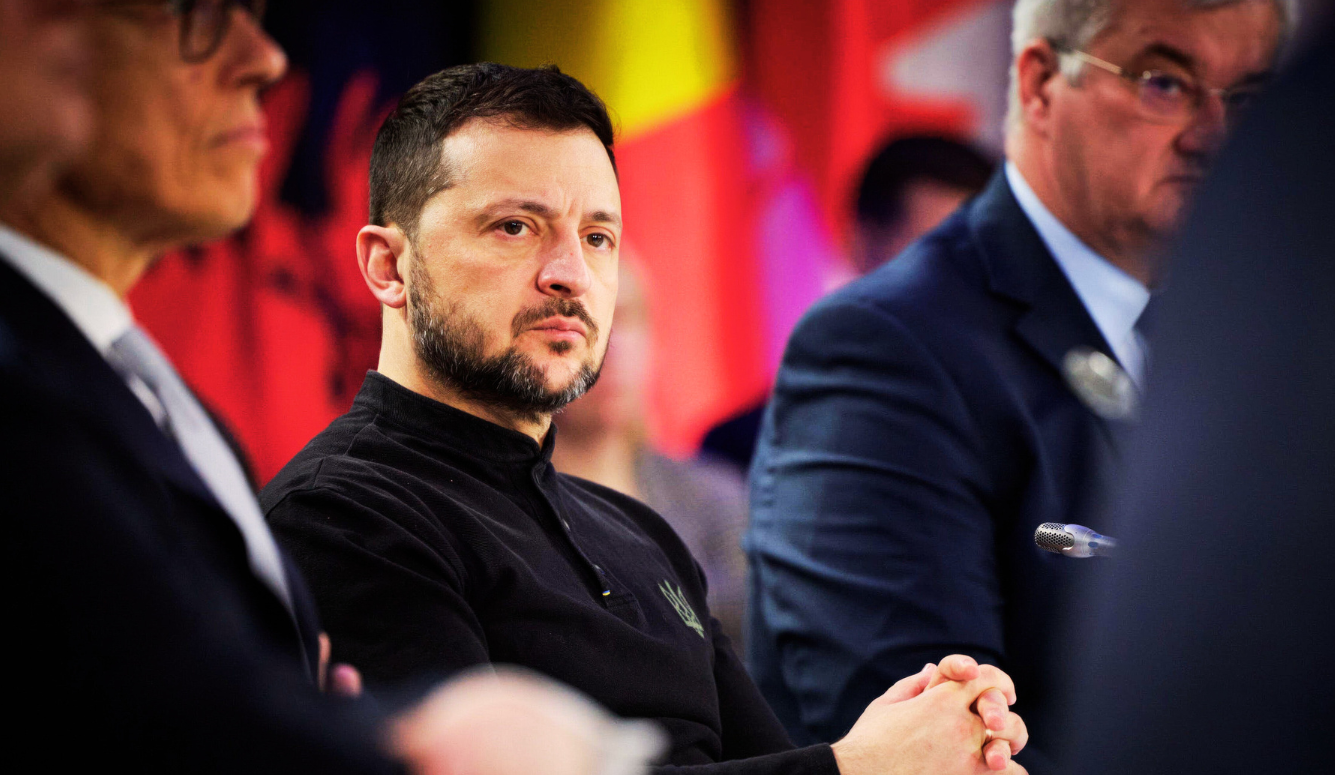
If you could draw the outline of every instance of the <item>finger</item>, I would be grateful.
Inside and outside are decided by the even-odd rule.
[[[927,687],[929,689],[947,682],[958,682],[971,680],[977,676],[978,665],[972,658],[961,655],[952,655],[943,659],[940,664],[936,666],[934,675]]]
[[[326,633],[322,632],[318,636],[318,648],[319,654],[317,672],[317,684],[320,690],[324,691],[327,685],[327,669],[331,654],[331,643],[330,639]]]
[[[1004,695],[1009,705],[1016,702],[1016,695],[1014,683],[1008,674],[992,665],[981,665],[979,669],[978,677],[973,682],[981,695],[987,688],[998,688]]]
[[[1011,762],[1012,751],[1009,743],[1005,740],[994,739],[983,747],[983,753],[984,759],[989,769],[996,771],[1005,771]]]
[[[938,665],[938,672],[948,680],[963,682],[973,680],[979,676],[979,666],[976,660],[965,655],[955,654],[943,658]]]
[[[1021,716],[1015,713],[1008,713],[1003,727],[999,730],[993,730],[991,736],[993,740],[1005,740],[1009,742],[1011,752],[1016,755],[1027,745],[1029,734],[1025,723]]]
[[[904,701],[920,695],[927,687],[929,682],[933,676],[934,666],[929,663],[919,673],[900,680],[890,687],[881,697],[881,701],[891,703]]]
[[[331,667],[331,686],[330,690],[334,695],[350,698],[355,698],[360,696],[363,690],[362,679],[358,670],[350,664],[339,663]]]
[[[1007,699],[999,689],[989,689],[979,696],[973,709],[983,721],[987,728],[996,732],[1005,729],[1007,718],[1010,714]]]

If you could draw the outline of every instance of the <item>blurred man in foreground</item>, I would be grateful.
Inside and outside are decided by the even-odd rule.
[[[358,235],[358,259],[367,284],[382,305],[384,330],[378,371],[369,374],[351,410],[324,430],[276,476],[261,495],[268,519],[308,575],[339,656],[359,664],[373,687],[425,672],[445,674],[494,662],[515,663],[557,678],[619,713],[657,721],[670,736],[666,764],[720,773],[981,773],[990,769],[1020,772],[1008,758],[1025,743],[1024,723],[1008,710],[1010,681],[1002,672],[953,656],[937,670],[922,669],[872,702],[848,737],[835,744],[794,749],[710,615],[700,567],[665,521],[644,504],[609,488],[557,473],[550,462],[557,437],[551,414],[591,387],[606,355],[616,297],[622,218],[611,122],[600,99],[560,71],[482,64],[446,69],[412,88],[379,131],[371,165],[371,221]]]
[[[1079,575],[1099,568],[1038,550],[1032,536],[1042,522],[1080,522],[1116,428],[1133,414],[1147,356],[1136,326],[1160,271],[1156,259],[1233,117],[1271,72],[1289,17],[1285,3],[1262,0],[1019,0],[1014,11],[1012,105],[1006,142],[1008,161],[983,194],[884,268],[821,301],[805,318],[789,342],[752,472],[750,663],[759,683],[797,739],[833,739],[844,731],[876,688],[954,650],[1005,668],[1026,692],[1024,707],[1040,755],[1053,723],[1053,628]]]
[[[285,56],[261,30],[254,3],[222,1],[90,3],[0,0],[0,159],[4,163],[0,232],[0,463],[6,496],[6,622],[13,662],[9,696],[17,712],[11,756],[26,769],[88,770],[127,767],[149,772],[340,772],[455,771],[517,775],[532,772],[534,762],[569,775],[598,772],[611,756],[634,773],[640,752],[615,756],[622,735],[592,704],[537,678],[476,676],[441,691],[390,726],[367,704],[325,697],[316,688],[328,680],[343,695],[357,694],[358,675],[346,666],[329,676],[310,599],[265,526],[236,461],[170,364],[134,322],[123,298],[156,256],[167,250],[224,235],[246,223],[255,204],[256,172],[266,144],[258,93],[284,73]],[[89,54],[87,94],[71,76],[71,50]],[[88,136],[89,116],[95,133],[86,152],[69,157]],[[479,726],[505,730],[482,738]]]
[[[1086,598],[1090,627],[1063,663],[1091,667],[1075,698],[1068,772],[1080,775],[1123,773],[1311,773],[1331,770],[1328,730],[1335,724],[1335,673],[1325,668],[1335,636],[1335,564],[1325,540],[1335,499],[1335,265],[1335,233],[1330,224],[1335,198],[1335,30],[1328,26],[1244,121],[1200,197],[1173,257],[1173,283],[1153,332],[1154,377],[1142,424],[1128,444],[1127,477],[1108,529],[1122,541],[1122,551],[1099,593]],[[1247,686],[1245,703],[1238,703],[1239,686]]]

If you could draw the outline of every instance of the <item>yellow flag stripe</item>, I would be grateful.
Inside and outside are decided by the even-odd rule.
[[[482,54],[486,60],[527,67],[553,63],[591,88],[605,100],[620,124],[623,140],[698,108],[726,88],[736,75],[732,22],[721,0],[489,0],[481,8]]]

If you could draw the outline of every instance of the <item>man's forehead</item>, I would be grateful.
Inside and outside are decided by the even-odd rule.
[[[443,139],[443,150],[446,157],[459,164],[474,166],[494,166],[513,169],[515,159],[521,158],[540,163],[547,169],[555,169],[565,162],[576,164],[599,160],[603,163],[594,165],[611,171],[611,162],[602,143],[590,128],[583,127],[561,130],[523,127],[502,119],[470,119]]]
[[[448,185],[457,201],[474,211],[519,210],[546,217],[569,213],[576,208],[581,219],[619,224],[621,204],[620,188],[605,148],[591,131],[552,132],[547,130],[517,130],[511,127],[469,126],[445,138],[441,159]]]
[[[1242,0],[1236,3],[1204,7],[1193,7],[1179,0],[1125,0],[1118,4],[1109,25],[1094,42],[1122,57],[1153,58],[1162,59],[1192,70],[1202,71],[1221,66],[1243,68],[1241,76],[1270,69],[1280,41],[1281,17],[1277,5],[1270,0]]]

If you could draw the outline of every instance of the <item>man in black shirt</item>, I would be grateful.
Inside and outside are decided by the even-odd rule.
[[[351,410],[313,440],[267,487],[261,499],[268,520],[308,577],[337,650],[335,658],[360,666],[372,690],[432,674],[447,675],[478,664],[509,663],[535,669],[581,690],[619,714],[656,720],[670,736],[668,764],[729,773],[1022,772],[1008,757],[1026,742],[1023,722],[1007,710],[1014,690],[1005,674],[956,656],[897,685],[871,705],[844,741],[795,750],[707,612],[703,574],[673,530],[648,507],[616,491],[555,472],[550,462],[556,435],[551,415],[594,383],[606,349],[616,293],[618,249],[622,230],[611,124],[601,102],[578,82],[552,69],[526,70],[486,64],[449,69],[413,87],[379,132],[371,165],[371,223],[358,234],[358,258],[364,277],[382,306],[384,331],[378,371],[369,375]]]
[[[586,775],[591,757],[608,766],[635,761],[637,739],[572,693],[528,676],[470,676],[439,690],[404,715],[388,717],[374,705],[322,695],[321,686],[355,695],[355,671],[326,671],[313,602],[263,522],[239,464],[179,374],[134,320],[124,298],[161,253],[212,240],[243,226],[257,203],[257,175],[264,152],[260,93],[284,74],[286,57],[260,24],[261,1],[87,2],[83,0],[0,0],[0,478],[7,516],[1,559],[9,670],[6,764],[10,771],[133,771],[139,773],[355,773],[458,772],[522,775],[538,772]]]

